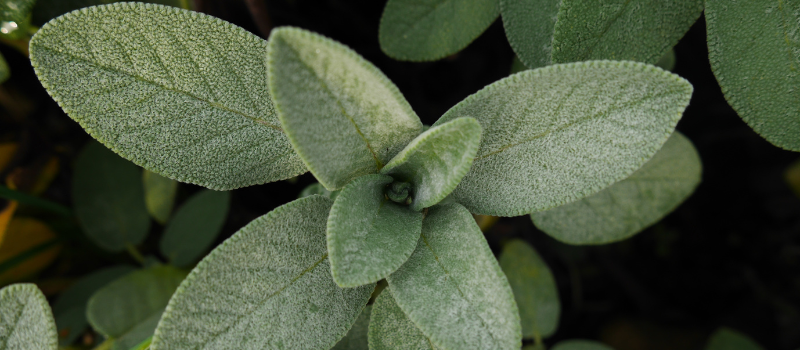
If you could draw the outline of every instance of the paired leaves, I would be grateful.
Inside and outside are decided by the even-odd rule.
[[[373,310],[370,321],[368,334],[370,350],[406,350],[410,349],[429,350],[436,350],[431,341],[415,326],[404,312],[400,308],[395,301],[390,290],[386,289],[376,299],[373,305]]]
[[[721,327],[711,335],[711,337],[705,349],[706,350],[762,350],[765,348],[762,347],[749,337],[739,332],[725,327]]]
[[[145,202],[148,213],[158,222],[163,225],[167,222],[172,211],[178,186],[178,182],[149,171],[145,170],[143,173],[143,182],[145,194]]]
[[[161,252],[169,261],[173,265],[179,267],[185,267],[190,265],[200,258],[212,244],[222,228],[227,215],[230,201],[230,193],[208,190],[204,190],[189,198],[179,209],[166,227],[159,246]]]
[[[58,337],[52,313],[46,299],[40,290],[33,284],[14,284],[0,290],[0,350],[56,350],[58,346]]]

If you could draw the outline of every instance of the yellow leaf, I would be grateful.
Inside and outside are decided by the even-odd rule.
[[[16,143],[4,143],[0,145],[0,172],[6,167],[13,157],[18,147]]]
[[[4,241],[0,247],[0,267],[23,257],[38,247],[47,247],[25,258],[15,264],[10,269],[0,273],[0,286],[19,281],[41,271],[53,262],[61,248],[60,244],[45,246],[48,242],[52,242],[56,237],[52,230],[40,221],[28,218],[13,218],[7,228]]]
[[[6,206],[0,212],[0,246],[2,246],[6,231],[10,221],[18,205],[16,201],[8,201]]]

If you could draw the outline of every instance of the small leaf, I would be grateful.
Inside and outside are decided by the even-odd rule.
[[[30,58],[41,83],[71,118],[77,121],[92,136],[127,159],[151,171],[176,180],[220,190],[226,190],[289,178],[306,172],[279,125],[267,85],[266,42],[238,27],[209,16],[166,6],[138,3],[120,3],[94,7],[69,13],[44,25],[30,41]]]
[[[53,262],[61,250],[61,245],[54,232],[45,224],[37,220],[29,218],[17,217],[10,220],[0,251],[0,285],[16,282],[30,277],[41,271]]]
[[[563,0],[499,0],[503,24],[507,39],[519,59],[529,68],[537,68],[552,65],[553,35],[559,10]]]
[[[554,278],[549,268],[534,249],[524,241],[516,239],[506,244],[499,258],[499,263],[508,280],[515,297],[516,303],[519,308],[523,338],[532,338],[537,339],[546,338],[554,334],[557,328],[561,309],[558,292]]]
[[[593,61],[572,64],[558,65],[522,72],[494,83],[467,98],[448,111],[435,125],[439,125],[459,117],[473,117],[483,126],[483,140],[472,167],[451,196],[474,213],[499,216],[515,216],[551,208],[583,198],[627,177],[647,161],[669,137],[691,97],[692,87],[687,81],[653,66],[631,62]]]
[[[421,132],[422,126],[421,122],[397,88],[383,73],[352,50],[339,43],[314,33],[295,28],[278,28],[270,34],[268,57],[270,86],[281,123],[295,149],[318,181],[330,190],[337,190],[359,176],[377,172],[409,142]]]
[[[419,240],[423,218],[423,213],[412,210],[407,206],[391,202],[384,193],[387,186],[393,181],[392,177],[377,174],[363,176],[349,183],[341,192],[334,203],[327,221],[327,245],[330,256],[331,270],[334,281],[341,287],[353,287],[377,282],[396,270],[411,256]]]
[[[521,345],[520,322],[519,315],[510,286],[473,217],[465,208],[456,203],[433,206],[423,222],[422,234],[416,250],[403,266],[387,278],[391,292],[397,303],[409,318],[436,347],[448,350],[463,349],[519,349]]]
[[[553,346],[550,350],[612,350],[614,349],[602,343],[594,341],[584,340],[566,340],[559,343]]]
[[[302,190],[298,197],[301,198],[310,196],[315,195],[321,195],[334,201],[338,195],[339,195],[340,191],[328,191],[321,183],[315,183],[308,186]]]
[[[7,62],[4,57],[5,56],[0,55],[0,83],[2,83],[9,79],[11,75],[10,69]],[[0,163],[0,168],[1,170],[4,166],[1,160]]]
[[[226,348],[233,349],[258,348],[312,349],[329,349],[346,334],[368,301],[374,285],[343,289],[337,286],[331,276],[325,240],[325,228],[332,201],[320,195],[303,198],[282,206],[248,224],[205,257],[188,276],[170,302],[154,336],[151,350],[206,349]]]
[[[368,329],[370,322],[372,306],[367,305],[357,319],[344,338],[339,341],[331,350],[368,350]]]
[[[379,42],[384,53],[395,59],[411,61],[433,61],[456,53],[467,46],[487,29],[499,15],[499,7],[496,0],[389,0],[384,9],[379,28]]]
[[[58,337],[51,310],[44,295],[34,284],[14,284],[0,290],[0,344],[3,344],[2,350],[56,350],[58,346]]]
[[[675,67],[676,61],[676,55],[674,49],[670,49],[665,55],[661,57],[655,65],[665,70],[669,71],[673,71]]]
[[[143,182],[145,194],[145,201],[148,212],[156,221],[163,225],[167,222],[172,211],[178,186],[178,182],[149,171],[145,170],[143,173]]]
[[[712,334],[705,350],[762,350],[765,349],[749,337],[737,331],[725,327],[721,327]]]
[[[672,211],[691,195],[701,180],[702,165],[698,154],[690,140],[676,131],[655,156],[629,177],[595,194],[577,201],[545,211],[534,213],[530,215],[538,228],[560,241],[570,244],[603,244],[626,239],[657,222]]]
[[[436,350],[429,339],[417,328],[400,308],[395,301],[389,290],[386,290],[377,297],[373,306],[373,312],[370,320],[368,337],[370,350],[405,350],[409,349],[430,350]]]
[[[97,142],[90,142],[83,149],[76,160],[72,188],[75,213],[87,236],[100,247],[108,251],[117,252],[124,250],[128,244],[137,245],[143,241],[149,231],[151,222],[145,207],[144,192],[141,183],[141,174],[137,166],[121,158]]]
[[[411,196],[413,200],[409,207],[413,210],[418,211],[436,204],[452,192],[472,165],[474,158],[480,144],[482,130],[480,125],[474,118],[459,118],[452,121],[430,129],[426,131],[413,140],[382,169],[380,173],[392,176],[395,180],[409,183],[413,186]]]
[[[166,227],[159,246],[162,255],[166,257],[171,264],[178,267],[188,266],[197,261],[208,249],[219,234],[227,216],[230,200],[230,193],[208,190],[204,190],[189,198],[178,210]]]
[[[800,42],[800,1],[749,1],[732,4],[727,0],[706,0],[706,17],[709,58],[714,73],[726,99],[744,121],[760,135],[776,146],[793,151],[800,151],[800,118],[797,113],[800,108],[800,92],[797,88],[800,83],[800,50],[796,50]]]

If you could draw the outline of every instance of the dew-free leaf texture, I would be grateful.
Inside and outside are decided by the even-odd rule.
[[[212,244],[220,232],[227,216],[230,200],[230,193],[210,190],[204,190],[189,198],[177,211],[166,227],[159,246],[162,255],[166,257],[171,264],[178,267],[186,267],[199,260]]]
[[[702,165],[698,154],[691,141],[676,131],[652,159],[629,177],[595,194],[574,202],[548,210],[531,214],[532,219],[538,228],[560,241],[570,244],[603,244],[625,239],[639,232],[662,219],[691,195],[701,180]]]
[[[763,350],[764,348],[758,344],[751,338],[737,331],[725,327],[721,327],[714,332],[711,336],[705,350]]]
[[[298,198],[301,198],[313,195],[321,195],[326,197],[334,201],[341,191],[328,191],[322,184],[318,183],[314,183],[304,188],[298,196]]]
[[[238,27],[209,16],[172,7],[139,3],[119,3],[82,9],[57,18],[42,27],[30,42],[31,61],[42,84],[70,117],[78,122],[92,136],[127,159],[149,170],[170,178],[219,190],[231,189],[289,178],[306,171],[282,131],[271,101],[267,82],[266,41]]]
[[[613,350],[612,348],[602,343],[594,341],[586,340],[567,340],[558,343],[551,348],[551,350]]]
[[[553,37],[556,21],[561,4],[563,0],[499,0],[503,24],[507,39],[521,61],[529,68],[538,68],[552,64]]]
[[[178,182],[149,171],[145,170],[143,173],[143,182],[145,194],[145,201],[148,212],[156,221],[163,225],[167,222],[172,211],[178,186]]]
[[[378,69],[349,48],[335,41],[311,32],[295,28],[284,27],[273,30],[270,36],[268,59],[270,75],[269,80],[281,124],[288,134],[293,146],[318,181],[331,191],[339,189],[358,176],[377,172],[412,139],[421,133],[422,124],[396,86]]]
[[[384,53],[395,59],[411,61],[433,61],[457,53],[479,36],[495,21],[500,12],[497,0],[389,0],[384,9],[379,28],[379,43]]]
[[[345,337],[340,340],[331,350],[369,350],[368,341],[368,328],[370,323],[372,306],[371,305],[367,305],[356,320],[356,321],[350,329]]]
[[[97,142],[89,142],[78,156],[76,161],[72,187],[74,210],[79,222],[87,235],[93,242],[105,250],[116,252],[124,250],[127,244],[136,245],[142,242],[149,231],[151,221],[146,209],[140,170],[136,165],[121,158]]]
[[[411,201],[410,208],[417,211],[432,206],[440,201],[453,191],[471,166],[481,140],[481,125],[473,118],[459,118],[449,122],[427,130],[412,141],[381,170],[382,174],[390,175],[396,180],[412,184]]]
[[[796,1],[749,1],[707,0],[705,16],[707,25],[709,56],[712,68],[726,99],[744,121],[760,135],[776,146],[793,151],[800,151],[800,92],[797,88],[800,82],[800,3]]]
[[[413,253],[419,239],[424,215],[420,212],[411,210],[409,206],[398,204],[388,199],[384,189],[394,180],[390,176],[375,174],[363,176],[353,181],[344,188],[334,202],[327,224],[327,243],[333,279],[340,287],[354,287],[376,282],[398,269]]]
[[[373,312],[370,320],[368,337],[370,350],[436,350],[429,339],[409,320],[407,315],[400,308],[395,301],[389,289],[386,289],[377,297],[373,306]]]
[[[391,292],[397,303],[410,319],[431,341],[434,346],[446,350],[477,349],[519,349],[521,345],[520,320],[513,294],[508,282],[471,214],[462,206],[455,202],[431,207],[423,223],[422,234],[416,250],[403,266],[387,278]]]
[[[32,13],[32,20],[33,24],[40,26],[52,19],[59,16],[72,11],[87,7],[121,2],[121,0],[36,0]],[[141,2],[166,5],[188,9],[192,9],[191,4],[192,0],[150,0]]]
[[[286,204],[251,222],[215,249],[199,263],[182,284],[170,302],[154,336],[150,350],[199,349],[329,349],[346,334],[368,301],[375,284],[345,290],[337,286],[331,276],[326,245],[325,228],[332,201],[322,196],[311,196]]]
[[[483,127],[482,143],[472,167],[451,196],[474,213],[498,216],[515,216],[548,209],[588,196],[630,175],[658,151],[673,131],[691,97],[692,86],[682,78],[650,65],[632,62],[592,61],[550,66],[519,73],[494,83],[467,98],[449,110],[435,125],[439,125],[459,117],[474,117]]]
[[[519,309],[523,338],[545,338],[551,336],[557,329],[561,308],[555,280],[549,268],[534,249],[523,240],[513,240],[505,245],[499,259],[499,263],[509,282]]]
[[[58,346],[58,337],[51,310],[44,295],[34,284],[14,284],[0,290],[0,350],[56,350]]]

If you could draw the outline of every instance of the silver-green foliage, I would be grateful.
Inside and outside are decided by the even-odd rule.
[[[0,350],[56,350],[58,346],[58,336],[52,312],[42,292],[33,284],[15,284],[0,289]]]
[[[765,349],[749,337],[737,331],[725,327],[721,327],[714,332],[711,336],[705,350],[762,350]]]
[[[363,310],[345,337],[340,340],[331,350],[369,350],[368,341],[368,331],[371,318],[371,311],[373,306],[367,305]]]
[[[538,228],[560,241],[571,244],[603,244],[626,239],[657,222],[673,210],[692,194],[701,179],[702,165],[698,154],[690,140],[676,131],[655,156],[629,177],[593,195],[571,203],[548,210],[531,214],[532,219]]]
[[[373,310],[369,326],[368,337],[370,350],[436,350],[430,339],[425,336],[414,324],[397,304],[392,295],[390,290],[386,289],[377,297],[373,306]]]
[[[145,202],[148,213],[158,222],[163,225],[167,222],[172,211],[178,186],[178,182],[149,171],[144,170],[142,178],[145,194]]]
[[[712,68],[726,99],[744,121],[760,135],[776,146],[793,151],[800,151],[800,92],[797,88],[800,82],[800,3],[796,1],[752,1],[706,0],[705,16],[707,24],[709,56]]]
[[[167,257],[170,264],[180,267],[188,266],[200,259],[220,232],[227,216],[230,200],[230,193],[208,190],[203,190],[188,199],[178,210],[165,228],[159,247],[163,256]]]

